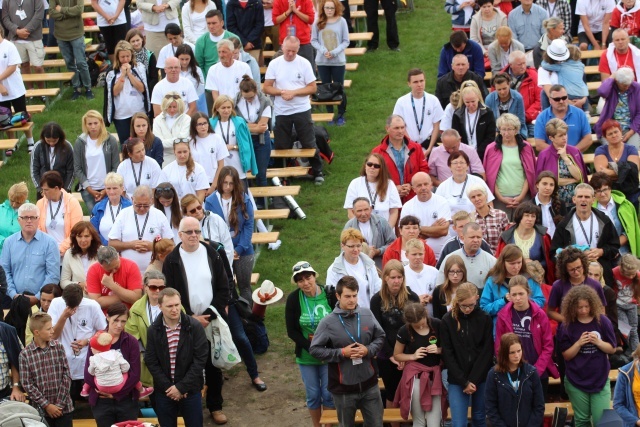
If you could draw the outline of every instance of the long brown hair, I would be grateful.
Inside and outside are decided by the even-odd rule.
[[[185,144],[189,152],[189,156],[188,157],[185,165],[186,167],[186,174],[185,178],[188,179],[190,175],[194,172],[195,168],[195,162],[191,153],[191,148],[187,142],[179,142],[177,143],[173,143],[173,149],[175,154],[175,152],[176,146],[180,144]]]
[[[98,249],[101,245],[101,240],[98,233],[92,224],[88,221],[80,221],[72,227],[70,232],[71,250],[71,255],[78,255],[82,254],[82,250],[78,244],[77,240],[77,236],[81,234],[85,231],[88,231],[91,236],[91,243],[87,251],[88,260],[96,259]]]
[[[459,316],[460,318],[460,309],[459,304],[463,301],[470,298],[478,296],[478,288],[472,283],[468,282],[464,282],[459,285],[457,289],[455,297],[453,298],[452,305],[451,313],[452,317],[456,320],[457,326],[457,330],[459,331],[461,326],[460,325]]]
[[[522,265],[518,274],[524,275],[528,275],[526,265],[522,251],[516,244],[507,244],[501,252],[495,264],[488,272],[487,277],[493,278],[494,284],[498,289],[505,281],[507,277],[507,273],[505,263],[508,262],[512,262],[520,258],[522,259]]]
[[[536,177],[536,186],[543,178],[549,178],[553,180],[554,184],[554,189],[551,195],[551,206],[553,210],[554,215],[552,219],[557,226],[564,217],[560,214],[562,207],[562,203],[558,193],[559,189],[558,180],[556,176],[552,172],[548,171],[543,171]],[[542,220],[541,216],[536,218],[536,223],[542,224]]]
[[[405,305],[409,300],[409,292],[406,286],[406,278],[403,264],[399,261],[394,259],[395,260],[389,260],[384,267],[382,275],[382,284],[380,293],[382,304],[382,310],[388,312],[395,308],[402,310],[404,309]],[[403,281],[398,294],[394,297],[390,292],[387,280],[393,270],[400,273],[403,277]]]
[[[522,344],[519,336],[514,333],[506,333],[501,336],[500,341],[500,345],[497,356],[497,363],[495,367],[496,372],[506,373],[510,372],[509,365],[509,355],[511,346],[515,344],[520,344],[522,349]],[[519,364],[518,368],[524,365],[524,352]]]
[[[466,267],[462,258],[458,255],[451,255],[447,257],[444,266],[444,282],[441,287],[440,292],[440,296],[445,298],[447,306],[452,304],[453,292],[452,288],[453,286],[449,279],[449,272],[454,265],[457,265],[463,272],[462,278],[458,285],[467,282],[467,272]]]
[[[360,172],[360,176],[365,177],[366,181],[366,164],[370,158],[375,157],[381,166],[379,173],[376,180],[376,192],[381,202],[385,200],[387,195],[389,179],[389,172],[387,168],[386,163],[384,159],[380,154],[376,153],[370,153],[365,159],[362,165]]]
[[[249,217],[244,199],[244,194],[243,187],[236,169],[230,166],[225,166],[219,171],[218,181],[216,185],[216,189],[221,196],[223,193],[223,184],[224,180],[227,176],[231,176],[233,181],[233,186],[231,204],[231,208],[229,214],[229,224],[237,234],[239,230],[239,225],[237,209],[240,208],[243,218],[248,219]]]
[[[163,182],[158,184],[154,191],[154,207],[161,211],[164,215],[164,205],[159,201],[160,197],[172,199],[170,210],[171,210],[171,226],[179,230],[179,225],[182,218],[182,212],[180,208],[180,202],[176,191],[173,185],[168,182]]]
[[[127,142],[122,145],[122,161],[124,161],[131,158],[131,155],[133,151],[134,147],[140,144],[144,144],[144,141],[142,139],[135,137],[130,137]]]
[[[414,302],[410,302],[405,306],[403,314],[406,327],[409,334],[410,340],[412,343],[414,340],[414,335],[415,331],[411,325],[417,323],[426,318],[427,327],[432,331],[432,327],[431,320],[428,314],[426,307],[420,303]]]
[[[175,247],[175,242],[171,239],[163,238],[158,240],[154,240],[152,246],[152,250],[151,261],[152,263],[157,260],[159,260],[159,256],[170,253]]]
[[[324,11],[324,5],[329,2],[333,3],[335,7],[335,12],[334,17],[341,17],[343,13],[344,8],[340,1],[334,0],[321,0],[318,5],[318,11],[317,26],[318,30],[323,30],[326,26],[328,19],[327,15]]]
[[[198,134],[197,127],[197,123],[198,119],[207,119],[207,132],[210,134],[214,133],[207,115],[201,112],[195,111],[197,112],[192,113],[191,117],[190,132],[190,136],[195,147],[197,143],[197,138]]]
[[[145,148],[147,152],[151,150],[155,137],[152,131],[152,127],[149,118],[145,113],[138,112],[133,114],[131,119],[130,132],[131,139],[137,137],[135,132],[134,125],[136,119],[144,119],[147,123],[147,131],[143,140]],[[121,145],[127,142],[125,141],[120,141]]]

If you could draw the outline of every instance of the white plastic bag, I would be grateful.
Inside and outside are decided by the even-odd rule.
[[[211,359],[213,366],[226,370],[230,369],[241,361],[238,351],[233,341],[229,327],[214,307],[210,306],[209,308],[216,313],[216,319],[211,319],[209,326],[204,330],[211,346]]]

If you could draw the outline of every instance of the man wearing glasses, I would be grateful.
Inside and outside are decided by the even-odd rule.
[[[155,86],[152,93],[151,102],[153,106],[154,115],[157,117],[161,112],[162,99],[170,92],[176,92],[180,95],[184,102],[188,107],[186,114],[190,115],[196,111],[196,104],[198,96],[192,82],[187,78],[180,76],[181,67],[178,58],[172,57],[166,59],[164,69],[166,77],[159,81]]]
[[[450,154],[455,151],[460,151],[465,153],[469,159],[469,173],[477,175],[485,180],[485,170],[476,150],[466,144],[461,144],[461,137],[457,130],[453,129],[447,129],[442,134],[441,138],[442,144],[433,148],[428,160],[429,173],[432,179],[433,184],[436,188],[444,181],[452,176],[451,168],[447,165]]]
[[[40,289],[47,284],[58,284],[60,280],[60,257],[57,243],[52,237],[38,230],[39,212],[38,208],[32,203],[24,203],[18,210],[18,220],[21,230],[5,239],[2,254],[0,261],[6,275],[7,288],[6,293],[12,300],[19,295],[24,295],[28,297],[32,306],[38,303],[40,296]]]

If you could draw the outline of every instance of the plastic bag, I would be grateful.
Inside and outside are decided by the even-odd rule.
[[[241,361],[239,353],[233,341],[229,327],[214,307],[210,305],[209,309],[213,311],[217,316],[212,316],[209,326],[205,328],[205,332],[211,346],[211,359],[213,366],[226,370],[230,369]]]

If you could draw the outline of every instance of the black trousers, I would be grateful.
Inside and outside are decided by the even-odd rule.
[[[367,31],[373,32],[373,37],[368,43],[368,48],[373,49],[378,48],[379,44],[378,10],[378,2],[380,2],[384,11],[386,22],[386,32],[387,44],[390,49],[398,48],[399,44],[398,28],[395,15],[398,7],[397,4],[397,0],[364,0],[364,7],[367,17]]]
[[[92,413],[96,421],[97,427],[109,427],[118,422],[133,420],[137,420],[139,412],[138,405],[138,401],[130,398],[123,399],[122,401],[117,401],[114,399],[99,398],[95,406],[92,407]]]
[[[207,389],[206,402],[207,409],[211,412],[222,410],[223,401],[222,390],[224,379],[222,372],[220,369],[212,365],[210,350],[207,358],[205,368],[205,373]]]
[[[322,172],[322,161],[320,158],[315,139],[314,124],[311,117],[311,110],[303,112],[286,115],[277,115],[274,131],[274,135],[275,139],[274,144],[274,149],[291,149],[294,142],[292,135],[292,131],[295,127],[297,138],[300,142],[303,148],[312,148],[316,150],[315,156],[309,159],[313,175],[318,177]]]

